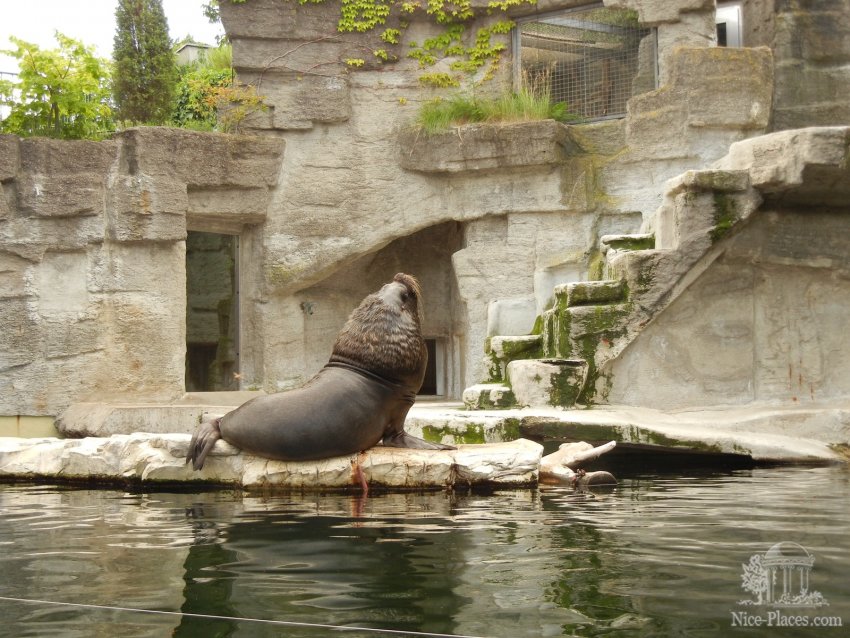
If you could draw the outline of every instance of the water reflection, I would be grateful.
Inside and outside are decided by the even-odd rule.
[[[606,492],[580,493],[558,488],[479,495],[443,494],[392,494],[371,496],[364,502],[348,496],[300,495],[262,499],[222,491],[199,494],[135,494],[22,486],[0,486],[0,595],[169,611],[176,615],[148,616],[128,612],[65,608],[0,601],[1,636],[115,636],[325,636],[329,630],[256,624],[223,618],[200,618],[192,614],[492,637],[581,635],[707,636],[730,630],[731,613],[747,595],[741,588],[741,563],[779,541],[796,541],[816,556],[811,587],[822,592],[831,605],[817,612],[850,620],[850,543],[848,539],[850,474],[838,468],[752,470],[686,477],[637,476]],[[776,628],[752,628],[746,636],[777,636]],[[364,632],[345,632],[350,636],[377,635]]]

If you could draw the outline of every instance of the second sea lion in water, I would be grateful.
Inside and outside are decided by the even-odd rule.
[[[255,398],[220,418],[201,424],[192,438],[187,457],[195,469],[201,469],[207,456],[219,438],[251,454],[277,460],[313,460],[357,453],[380,443],[386,446],[425,449],[455,449],[451,446],[429,442],[406,433],[403,427],[406,416],[423,382],[427,361],[427,350],[421,334],[421,294],[419,284],[413,276],[400,273],[377,292],[369,295],[352,313],[336,340],[330,360],[323,369],[299,389]]]

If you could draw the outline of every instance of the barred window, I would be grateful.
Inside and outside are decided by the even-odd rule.
[[[640,27],[634,10],[605,8],[599,3],[554,13],[520,19],[514,36],[516,84],[538,93],[548,93],[552,102],[567,102],[569,111],[585,121],[622,117],[626,114],[626,101],[634,95],[651,90],[656,87],[656,40],[654,30]]]

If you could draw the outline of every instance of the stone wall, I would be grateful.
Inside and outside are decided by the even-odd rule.
[[[167,129],[132,129],[104,142],[73,142],[0,136],[0,311],[4,328],[0,337],[0,414],[57,416],[71,402],[131,396],[139,400],[170,400],[183,395],[186,337],[185,239],[187,226],[211,217],[236,230],[263,219],[265,202],[277,178],[282,147],[281,141],[203,134]],[[242,201],[210,200],[210,191],[222,189],[243,192]]]
[[[666,181],[690,169],[701,169],[724,156],[732,143],[767,133],[771,121],[783,128],[814,104],[814,118],[841,118],[840,96],[822,100],[808,78],[836,78],[844,48],[820,46],[818,33],[841,33],[844,3],[823,3],[810,19],[786,2],[769,12],[764,3],[745,2],[745,15],[759,16],[746,36],[762,48],[722,49],[714,47],[714,3],[709,0],[606,0],[606,6],[635,9],[642,24],[657,29],[658,88],[637,82],[643,92],[629,99],[627,117],[572,127],[552,122],[466,126],[429,137],[411,128],[418,106],[443,91],[420,84],[418,63],[404,56],[410,42],[440,33],[419,11],[398,46],[379,42],[373,34],[340,34],[335,28],[338,5],[254,0],[240,4],[221,2],[223,23],[234,45],[234,65],[241,82],[254,83],[267,106],[246,123],[257,138],[221,136],[153,128],[134,129],[100,143],[0,138],[0,292],[4,324],[11,327],[0,335],[0,407],[5,414],[56,415],[71,402],[130,395],[139,400],[171,401],[183,392],[186,339],[185,237],[188,229],[239,236],[239,376],[242,389],[280,390],[300,385],[323,365],[337,331],[361,298],[402,270],[423,280],[427,337],[440,340],[444,392],[454,396],[484,377],[483,350],[487,336],[530,330],[536,316],[551,303],[555,286],[586,277],[598,260],[601,235],[652,230]],[[494,77],[475,91],[498,93],[512,86],[510,38],[505,34],[506,53]],[[538,5],[512,8],[514,18],[581,5],[577,0],[541,0]],[[380,46],[399,59],[385,65],[365,53]],[[475,0],[476,25],[491,24],[484,2]],[[804,76],[802,93],[789,90],[794,75]],[[360,68],[344,64],[348,57],[363,57]]]
[[[717,166],[743,178],[741,196],[764,204],[748,211],[734,204],[730,193],[719,190],[720,182],[707,192],[678,192],[660,211],[670,227],[656,237],[668,245],[668,254],[696,251],[702,235],[708,243],[702,261],[669,287],[675,299],[646,326],[610,366],[607,380],[609,402],[679,409],[695,405],[708,406],[764,404],[791,406],[829,404],[850,397],[850,377],[844,328],[850,296],[850,259],[845,238],[850,230],[850,182],[846,159],[850,145],[850,130],[846,127],[813,128],[779,132],[734,145]],[[659,261],[651,277],[658,280],[687,257],[683,255],[666,263]],[[706,216],[717,231],[710,237],[691,221]],[[716,226],[723,214],[732,225]]]
[[[401,44],[387,49],[400,60],[383,66],[362,52],[378,45],[367,35],[336,32],[336,3],[298,5],[270,0],[253,0],[244,4],[222,3],[222,19],[234,46],[234,66],[241,81],[257,85],[269,108],[250,123],[258,133],[285,137],[287,148],[282,175],[263,230],[263,273],[268,286],[255,328],[265,336],[262,357],[242,377],[270,391],[299,385],[317,370],[328,352],[331,337],[366,287],[361,285],[342,296],[331,294],[353,263],[371,260],[393,241],[453,222],[459,225],[460,244],[450,259],[418,264],[412,253],[374,278],[385,282],[399,269],[423,276],[425,295],[441,301],[426,306],[426,315],[452,327],[446,359],[453,362],[447,392],[453,396],[484,376],[483,345],[486,336],[503,329],[506,320],[531,327],[535,315],[551,301],[553,285],[586,276],[601,234],[636,231],[660,204],[662,183],[674,175],[722,157],[730,143],[765,131],[771,106],[772,67],[768,50],[719,50],[708,48],[714,41],[713,2],[689,0],[673,3],[609,2],[610,6],[635,8],[643,22],[658,29],[661,87],[631,100],[628,118],[568,129],[552,122],[519,125],[468,127],[432,138],[409,130],[419,104],[443,92],[421,85],[417,63],[403,56],[408,42],[439,33],[421,14],[415,14]],[[498,75],[475,90],[497,92],[512,86],[510,40],[505,37],[507,48]],[[587,4],[581,2],[551,1],[515,9],[516,16]],[[331,299],[315,305],[323,314],[306,316],[301,306],[306,298],[321,300],[321,292]],[[442,271],[441,291],[429,291],[430,272]],[[364,56],[363,67],[347,69],[344,58]],[[475,25],[493,20],[482,10]]]
[[[850,368],[843,328],[850,299],[850,261],[843,238],[850,232],[850,212],[838,209],[799,210],[777,209],[759,211],[754,221],[731,242],[721,258],[645,330],[613,369],[613,389],[609,396],[610,402],[677,409],[695,405],[735,405],[757,403],[796,405],[815,404],[850,395]]]
[[[770,46],[774,52],[776,63],[776,86],[772,130],[782,130],[810,126],[839,125],[850,123],[850,0],[829,0],[818,2],[809,2],[797,0],[747,0],[743,5],[744,43],[748,46]]]

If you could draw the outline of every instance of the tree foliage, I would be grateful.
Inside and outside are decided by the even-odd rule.
[[[110,90],[108,62],[96,56],[93,48],[58,32],[54,35],[59,45],[57,49],[42,50],[36,45],[14,37],[9,38],[16,48],[1,52],[18,60],[19,72],[17,81],[0,81],[0,101],[10,108],[9,115],[0,122],[0,131],[25,136],[38,135],[68,139],[104,137],[113,127],[112,113],[109,103]]]
[[[213,130],[216,125],[216,113],[218,97],[221,89],[231,86],[232,78],[230,69],[225,70],[204,66],[192,65],[181,68],[176,91],[175,106],[172,118],[172,124],[179,127],[200,130]]]
[[[234,82],[232,67],[232,50],[230,44],[224,43],[215,48],[208,49],[198,61],[180,69],[180,78],[177,85],[175,105],[171,123],[176,126],[189,129],[235,133],[241,132],[245,120],[253,114],[266,109],[255,87]]]
[[[116,31],[113,50],[114,70],[114,97],[118,115],[123,120],[135,123],[162,124],[169,120],[177,77],[177,68],[161,0],[119,0],[116,12]]]

